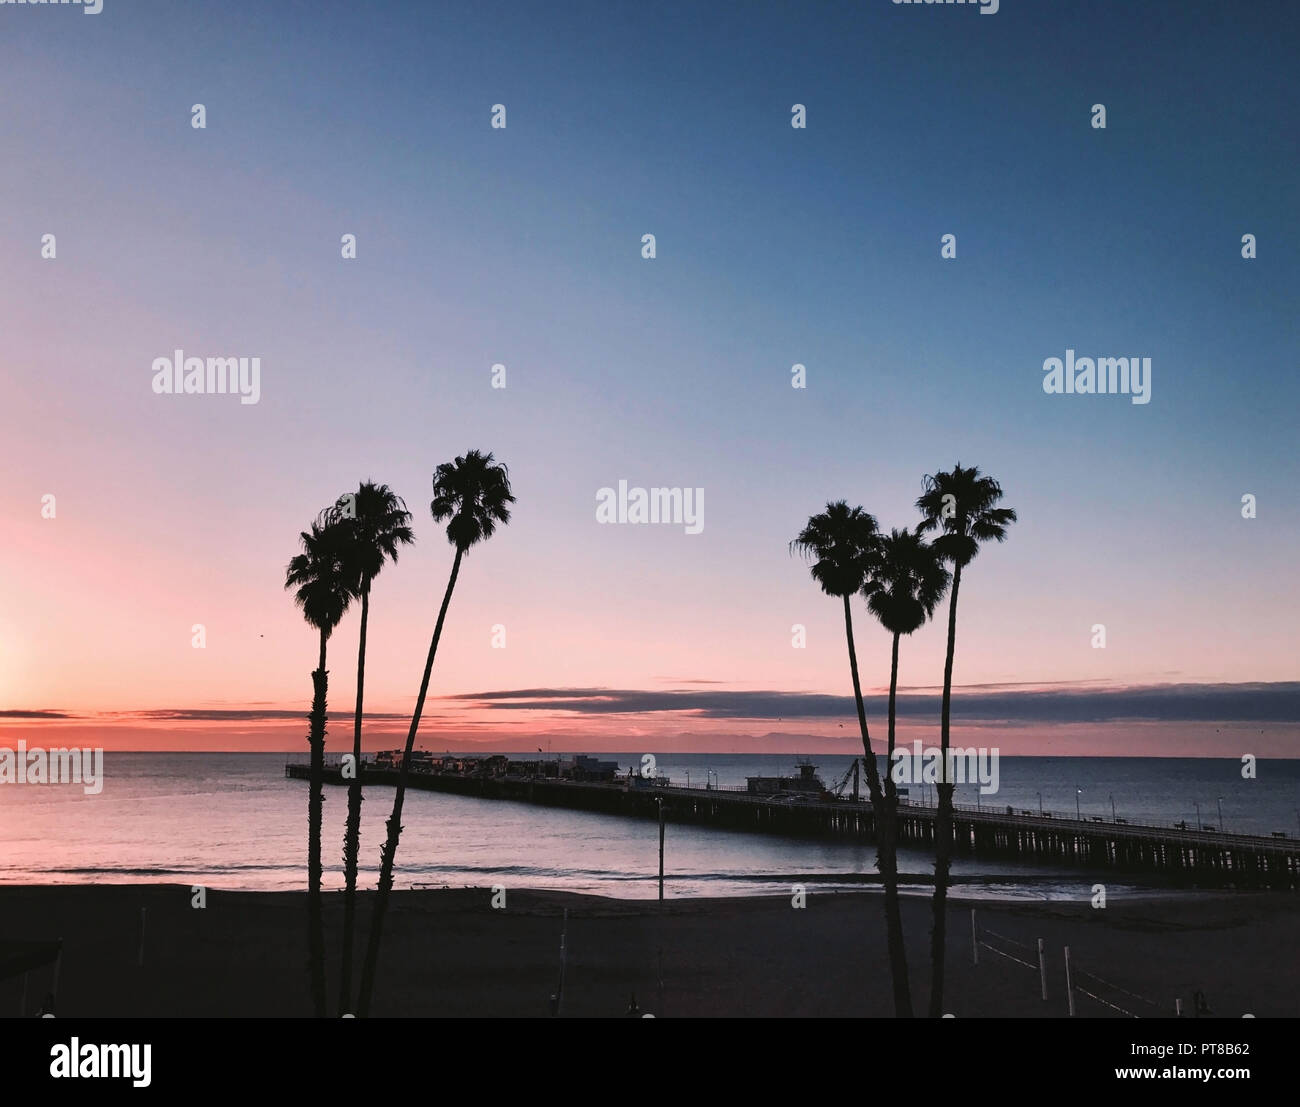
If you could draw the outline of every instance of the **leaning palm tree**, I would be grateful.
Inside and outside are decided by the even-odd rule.
[[[312,998],[316,1017],[325,1017],[327,1005],[324,954],[323,912],[321,894],[322,865],[321,842],[325,737],[327,704],[327,641],[351,602],[357,584],[349,574],[349,560],[340,527],[318,521],[299,535],[303,552],[292,558],[286,570],[285,588],[296,588],[295,601],[309,624],[319,630],[319,663],[312,675],[314,691],[309,729],[310,767],[308,863],[309,956]]]
[[[868,608],[892,635],[891,675],[888,705],[888,737],[883,820],[889,831],[881,835],[881,855],[887,914],[900,937],[902,930],[898,892],[897,845],[897,787],[892,772],[895,748],[897,679],[900,637],[914,632],[931,617],[949,582],[949,574],[935,550],[916,533],[895,529],[880,542],[880,562],[875,571],[874,587],[867,598]],[[906,1016],[912,1015],[905,950],[899,948],[898,957],[902,973],[901,998],[906,1002]]]
[[[936,853],[931,950],[932,969],[929,1017],[941,1017],[943,1011],[946,898],[953,844],[953,783],[949,778],[950,708],[958,595],[964,567],[974,559],[982,542],[1005,540],[1007,526],[1018,519],[1015,510],[996,506],[1004,495],[997,480],[981,475],[977,467],[963,468],[957,463],[952,470],[924,477],[924,491],[915,503],[923,518],[916,530],[923,534],[936,529],[940,532],[932,546],[942,559],[953,565],[941,710],[941,781],[937,784]]]
[[[896,908],[896,866],[892,824],[881,786],[876,758],[872,751],[861,688],[852,624],[850,600],[856,593],[871,594],[879,587],[875,577],[879,565],[881,537],[876,519],[859,507],[849,508],[845,500],[827,504],[825,512],[812,517],[789,548],[812,560],[811,575],[827,595],[842,597],[853,690],[864,751],[864,764],[880,850],[879,861],[883,880],[893,885],[893,896],[886,894],[886,921],[896,1014],[902,1018],[912,1015],[900,915]]]
[[[361,483],[356,492],[341,497],[330,513],[331,519],[344,529],[348,542],[350,568],[357,584],[356,595],[361,604],[353,742],[353,775],[350,782],[344,848],[345,891],[343,940],[339,1003],[339,1015],[348,1014],[351,1009],[355,915],[362,801],[361,750],[369,598],[372,583],[388,560],[397,561],[399,547],[414,542],[410,515],[403,500],[386,485],[367,481]]]
[[[506,465],[497,463],[492,454],[471,450],[453,462],[440,464],[433,476],[432,516],[436,523],[447,522],[446,535],[456,552],[436,622],[404,750],[391,814],[387,822],[387,838],[381,853],[381,868],[363,970],[357,1014],[365,1018],[369,1013],[385,916],[393,883],[393,870],[402,827],[401,818],[411,759],[443,626],[464,555],[471,547],[491,537],[499,524],[508,524],[513,497]]]

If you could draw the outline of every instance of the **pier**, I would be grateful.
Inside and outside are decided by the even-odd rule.
[[[953,816],[954,856],[996,857],[1087,869],[1161,874],[1175,885],[1279,889],[1300,889],[1300,839],[1230,834],[1224,832],[1062,818],[1048,814],[1010,813],[956,804]],[[406,787],[492,800],[506,800],[658,821],[661,803],[665,821],[798,838],[875,842],[875,815],[870,802],[849,799],[763,796],[733,787],[694,788],[623,778],[610,782],[583,782],[536,776],[411,772]],[[933,850],[936,835],[937,807],[900,802],[898,808],[899,845]],[[399,770],[362,763],[360,774],[364,785],[397,785]],[[304,763],[286,764],[285,776],[307,781],[310,767]],[[338,763],[326,766],[325,783],[347,786]]]

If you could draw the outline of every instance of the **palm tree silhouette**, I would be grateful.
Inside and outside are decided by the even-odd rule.
[[[931,617],[949,582],[949,575],[937,553],[917,533],[895,529],[880,542],[881,559],[868,592],[867,607],[892,635],[891,673],[888,706],[888,740],[886,765],[884,817],[889,831],[881,835],[881,854],[887,914],[900,937],[902,930],[898,891],[897,846],[897,787],[891,771],[895,747],[897,678],[900,637],[914,632]],[[907,1007],[898,1014],[912,1015],[905,948],[899,948],[898,959],[902,980],[901,995],[896,995]]]
[[[947,889],[953,843],[952,816],[954,783],[947,779],[950,732],[950,711],[957,603],[963,568],[976,556],[981,542],[1006,540],[1006,527],[1018,519],[1014,509],[996,507],[1003,494],[1000,484],[991,477],[981,475],[977,467],[962,468],[959,463],[950,471],[924,477],[924,491],[915,504],[923,517],[917,528],[918,533],[940,531],[933,543],[934,551],[953,566],[941,716],[941,780],[936,786],[939,800],[936,818],[936,873],[931,940],[932,975],[929,1016],[937,1018],[943,1015],[944,957]]]
[[[349,788],[344,848],[345,886],[344,926],[339,1002],[339,1015],[347,1014],[351,1009],[354,936],[362,796],[361,749],[369,596],[372,583],[388,560],[397,561],[399,547],[414,542],[410,515],[403,500],[386,485],[367,481],[360,484],[356,493],[342,496],[330,513],[331,521],[342,527],[346,536],[350,570],[356,582],[356,596],[361,604],[353,746],[354,772]]]
[[[890,911],[890,896],[886,896],[886,921],[896,1013],[903,1018],[911,1015],[901,921],[896,902],[897,887],[895,850],[892,839],[892,823],[881,787],[876,759],[872,750],[861,689],[852,624],[850,598],[858,593],[869,595],[878,587],[875,576],[880,562],[882,538],[875,518],[859,507],[849,508],[845,500],[827,504],[824,513],[812,517],[789,547],[812,561],[811,574],[827,595],[842,597],[851,676],[863,747],[868,789],[876,822],[882,879],[893,884],[894,910]]]
[[[889,705],[887,765],[891,760],[895,745],[896,700],[899,642],[901,636],[911,634],[931,618],[951,579],[939,553],[917,533],[895,529],[881,540],[881,561],[875,573],[876,588],[868,595],[868,608],[893,636]],[[892,777],[886,777],[885,788],[887,796],[897,794]]]
[[[381,867],[362,975],[357,1014],[365,1018],[369,1012],[385,916],[393,882],[395,858],[401,832],[401,817],[412,752],[447,611],[465,553],[473,546],[491,537],[499,524],[506,525],[510,519],[509,505],[514,502],[506,465],[497,463],[492,454],[471,450],[453,462],[439,464],[433,476],[433,497],[430,507],[434,522],[447,522],[446,534],[456,553],[434,630],[404,750],[392,811],[387,823],[387,838],[381,853]]]
[[[295,599],[307,622],[320,631],[319,665],[312,675],[314,690],[309,729],[310,769],[308,867],[309,954],[312,996],[316,1017],[325,1017],[327,1004],[324,956],[323,914],[321,894],[322,865],[321,850],[324,756],[327,703],[327,641],[351,602],[358,583],[350,574],[348,551],[340,527],[319,520],[299,536],[303,552],[293,557],[286,570],[285,589],[296,588]]]

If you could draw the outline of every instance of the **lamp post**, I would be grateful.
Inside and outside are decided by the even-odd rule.
[[[1217,796],[1216,801],[1218,807],[1219,821],[1219,829],[1222,833],[1227,831],[1224,825],[1222,810],[1222,796]]]
[[[1042,794],[1040,790],[1037,794],[1039,803],[1040,812],[1040,816],[1044,815],[1043,814],[1043,803]]]
[[[1193,802],[1196,810],[1198,831],[1202,830],[1202,824],[1201,815],[1199,807],[1199,802],[1194,800]]]
[[[1112,808],[1112,822],[1117,822],[1116,815],[1115,805],[1113,795],[1112,793],[1109,797]]]
[[[1076,815],[1077,821],[1081,821],[1080,799],[1079,798],[1083,789],[1076,786]]]
[[[658,813],[659,855],[658,898],[661,903],[664,898],[664,809],[662,796],[656,798]]]

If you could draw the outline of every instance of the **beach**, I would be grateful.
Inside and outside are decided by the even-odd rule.
[[[493,909],[491,888],[398,890],[389,913],[373,1012],[376,1017],[546,1017],[559,980],[562,930],[566,949],[562,1017],[622,1017],[635,996],[638,1009],[661,1017],[728,1016],[893,1016],[880,895],[872,892],[809,892],[801,909],[787,896],[669,899],[664,903],[569,893],[507,889],[505,908]],[[1067,1017],[1063,947],[1070,945],[1076,983],[1121,1011],[1083,994],[1076,997],[1078,1017],[1173,1016],[1175,997],[1191,1012],[1193,991],[1203,992],[1215,1017],[1294,1017],[1300,1014],[1300,898],[1278,893],[1111,897],[1103,910],[1082,902],[950,901],[945,1009],[958,1017]],[[305,892],[207,892],[204,908],[195,908],[189,885],[0,886],[0,940],[64,940],[56,1011],[62,1017],[308,1017]],[[906,896],[903,907],[914,1003],[923,1014],[928,994],[929,899]],[[331,1011],[336,1003],[342,896],[325,896]],[[26,1015],[34,1014],[51,981],[49,967],[31,972]],[[23,982],[0,980],[0,1015],[18,1015]],[[1045,938],[1049,1000],[1041,1000],[1035,942]],[[363,894],[356,957],[359,972],[372,894]],[[972,964],[971,907],[981,934],[980,963]]]

